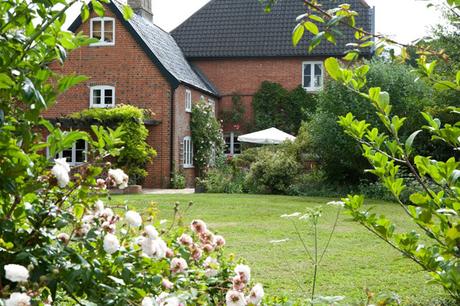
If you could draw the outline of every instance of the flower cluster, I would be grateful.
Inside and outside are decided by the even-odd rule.
[[[248,296],[244,296],[244,291],[247,287],[250,281],[251,275],[251,271],[249,266],[240,264],[234,268],[235,275],[232,279],[233,288],[227,292],[226,296],[226,300],[227,306],[236,306],[255,305],[259,305],[264,297],[264,293],[263,286],[259,283],[254,286],[250,291]]]

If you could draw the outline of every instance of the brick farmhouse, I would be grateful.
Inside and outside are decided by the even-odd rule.
[[[94,38],[98,38],[100,42],[73,51],[63,65],[54,63],[52,67],[57,72],[67,74],[81,74],[90,77],[87,81],[74,87],[58,98],[58,102],[44,114],[46,118],[55,119],[92,107],[111,107],[122,104],[129,104],[152,111],[154,117],[146,123],[149,133],[148,142],[158,153],[153,163],[147,166],[148,174],[144,187],[168,188],[172,171],[180,171],[186,176],[188,187],[194,184],[193,152],[190,128],[191,105],[202,98],[214,107],[216,115],[232,108],[232,98],[236,93],[240,96],[245,109],[244,122],[252,121],[252,97],[263,81],[277,82],[290,89],[301,85],[308,91],[314,92],[322,89],[324,76],[323,61],[328,56],[342,56],[347,49],[346,44],[353,39],[353,32],[344,28],[335,45],[323,43],[309,55],[305,41],[295,48],[291,44],[291,34],[297,16],[306,11],[302,0],[284,0],[277,3],[269,14],[264,13],[263,4],[256,0],[212,0],[169,34],[153,23],[151,0],[128,0],[136,14],[129,20],[124,20],[122,13],[122,5],[114,0],[107,3],[104,17],[99,17],[93,10],[85,23],[79,16],[70,27],[70,31],[83,33]],[[362,0],[351,0],[352,8],[358,11],[357,26],[373,31],[373,10]],[[227,154],[238,154],[241,149],[236,136],[246,131],[238,125],[224,123]],[[85,143],[78,143],[62,154],[72,163],[79,163],[85,159]],[[323,1],[326,8],[336,6],[339,1]]]

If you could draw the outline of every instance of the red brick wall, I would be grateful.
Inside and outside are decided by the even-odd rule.
[[[169,183],[170,167],[170,104],[171,88],[169,83],[119,20],[116,19],[115,28],[115,46],[85,47],[73,51],[63,66],[55,63],[52,66],[55,70],[64,74],[74,73],[89,76],[89,80],[71,89],[66,93],[59,97],[57,104],[45,113],[47,118],[57,117],[79,111],[89,107],[90,86],[97,85],[110,85],[115,86],[115,104],[129,104],[152,110],[155,114],[154,119],[162,121],[159,126],[149,127],[148,143],[156,149],[158,154],[153,164],[148,166],[149,174],[145,182],[145,187],[167,187]],[[77,30],[89,35],[89,20]],[[105,15],[115,17],[108,8]]]
[[[252,103],[252,98],[255,92],[259,89],[260,85],[263,81],[277,82],[289,89],[293,89],[302,83],[302,61],[309,61],[322,60],[317,58],[306,58],[293,57],[291,58],[264,58],[222,59],[194,60],[193,63],[199,67],[206,76],[218,89],[222,97],[219,103],[219,109],[226,110],[230,109],[232,104],[231,98],[234,93],[239,93],[242,97],[242,101],[246,108],[245,119],[245,123],[252,122],[253,118]],[[238,128],[226,125],[223,131],[234,131]],[[240,126],[244,129],[244,124]]]
[[[217,100],[209,96],[191,88],[181,85],[175,90],[175,118],[174,153],[173,157],[176,171],[182,172],[186,178],[186,183],[187,187],[193,187],[195,182],[195,168],[183,168],[183,150],[182,141],[185,136],[191,136],[190,123],[191,113],[185,110],[185,93],[188,88],[191,92],[192,96],[192,103],[195,103],[203,97],[207,100],[210,98],[214,100],[217,105]]]

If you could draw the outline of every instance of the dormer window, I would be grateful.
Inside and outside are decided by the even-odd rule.
[[[309,61],[303,62],[302,73],[302,78],[303,86],[306,91],[318,91],[322,89],[323,85],[323,63],[319,61]]]
[[[90,108],[104,108],[111,107],[115,106],[115,88],[112,86],[107,86],[103,85],[105,86],[92,86],[90,89]]]
[[[94,46],[115,45],[115,22],[114,18],[106,17],[97,17],[91,19],[90,24],[90,37],[93,38],[99,39],[99,41],[90,45]]]

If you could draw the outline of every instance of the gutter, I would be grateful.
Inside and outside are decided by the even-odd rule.
[[[175,129],[174,131],[175,126],[174,121],[175,117],[174,106],[174,102],[175,92],[177,88],[172,85],[171,84],[170,97],[170,106],[171,110],[170,123],[170,174],[169,176],[171,180],[172,176],[173,172],[174,174],[174,157],[175,159],[174,153],[174,149]]]

